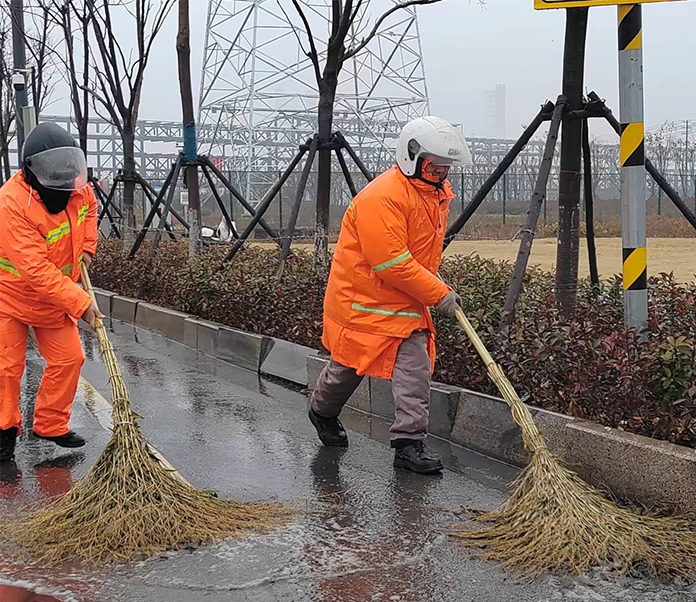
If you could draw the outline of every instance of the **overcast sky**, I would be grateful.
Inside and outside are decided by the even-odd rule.
[[[474,0],[444,0],[438,4],[419,9],[419,21],[432,113],[462,124],[466,134],[486,135],[483,92],[505,83],[507,90],[507,136],[516,136],[537,112],[540,104],[548,98],[554,99],[560,93],[565,15],[563,10],[533,11],[533,0],[488,0],[484,9]],[[665,121],[696,118],[696,34],[696,1],[685,0],[643,5],[644,32],[646,125],[650,128]],[[141,113],[142,119],[171,120],[181,119],[174,45],[177,25],[176,13],[172,12],[156,44],[146,78]],[[587,50],[586,89],[597,91],[618,112],[616,7],[591,8]],[[198,95],[208,0],[191,0],[192,55],[196,101]],[[593,134],[611,139],[611,130],[597,122]],[[58,101],[48,112],[69,111],[66,101]]]

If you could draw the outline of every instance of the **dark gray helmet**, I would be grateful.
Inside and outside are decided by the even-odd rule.
[[[76,140],[64,129],[54,123],[41,123],[35,127],[27,137],[23,149],[23,168],[25,177],[28,181],[31,175],[26,172],[31,172],[41,185],[47,188],[57,190],[76,190],[84,187],[87,183],[87,169],[85,157]]]

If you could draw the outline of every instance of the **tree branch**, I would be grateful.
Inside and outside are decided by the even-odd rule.
[[[345,60],[354,56],[364,49],[370,41],[374,38],[382,24],[388,17],[399,10],[407,8],[411,6],[432,4],[442,1],[440,0],[408,0],[394,6],[384,13],[376,22],[370,33],[356,46],[347,50],[344,56],[344,60]]]
[[[341,8],[341,0],[332,0],[332,16],[331,31],[331,35],[329,39],[329,44],[335,39],[339,31],[342,13]]]
[[[306,54],[310,59],[313,65],[318,86],[321,86],[323,80],[319,63],[319,58],[313,34],[307,18],[298,1],[299,0],[292,0],[293,4],[301,19],[304,25],[310,46],[310,52]]]
[[[352,0],[345,0],[345,4],[343,10],[336,38],[336,40],[332,40],[329,44],[329,47],[337,43],[343,47],[344,43],[352,22],[353,12]],[[340,60],[344,60],[342,56]]]

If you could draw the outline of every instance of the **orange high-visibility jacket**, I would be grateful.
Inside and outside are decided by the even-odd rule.
[[[91,304],[91,297],[76,284],[80,276],[80,267],[83,251],[93,255],[97,245],[98,206],[92,187],[88,186],[73,193],[65,210],[55,215],[49,213],[35,191],[31,190],[20,171],[0,188],[0,312],[31,326],[46,327],[63,326],[66,314],[78,319]]]
[[[375,345],[375,336],[397,339],[407,339],[415,330],[426,329],[435,332],[428,308],[438,303],[451,289],[436,276],[440,264],[450,202],[454,195],[448,181],[442,191],[421,181],[405,177],[395,166],[378,177],[359,193],[345,213],[328,283],[324,306],[325,322],[323,343],[333,353],[343,346],[336,360],[357,370],[371,363],[364,355],[384,353],[384,345]],[[357,344],[346,350],[345,328],[350,331],[349,339]],[[387,367],[380,376],[390,375],[393,365]],[[434,344],[430,356],[434,359]],[[395,358],[395,348],[389,352]]]

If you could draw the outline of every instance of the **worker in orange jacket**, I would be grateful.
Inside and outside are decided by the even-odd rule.
[[[325,297],[323,343],[331,354],[330,362],[320,375],[311,400],[309,417],[324,445],[345,446],[348,442],[346,433],[338,417],[343,407],[365,376],[390,379],[395,403],[395,420],[390,430],[391,445],[395,450],[394,466],[426,474],[438,472],[443,468],[440,459],[428,452],[424,442],[427,432],[430,398],[430,381],[435,359],[435,331],[429,307],[453,319],[461,300],[437,275],[439,268],[450,203],[454,195],[447,177],[451,166],[472,164],[469,149],[459,129],[437,117],[425,117],[414,120],[405,126],[397,143],[396,166],[377,177],[355,197],[344,216]]]
[[[68,448],[82,447],[85,439],[69,429],[68,424],[84,358],[76,322],[80,317],[94,328],[96,319],[103,316],[91,298],[78,284],[81,262],[89,265],[96,250],[98,209],[94,193],[88,183],[85,156],[73,138],[56,124],[41,123],[26,137],[22,169],[0,188],[0,460],[12,460],[22,417],[19,407],[20,385],[25,364],[28,330],[32,326],[39,351],[46,361],[46,366],[36,398],[33,425],[35,436]]]

